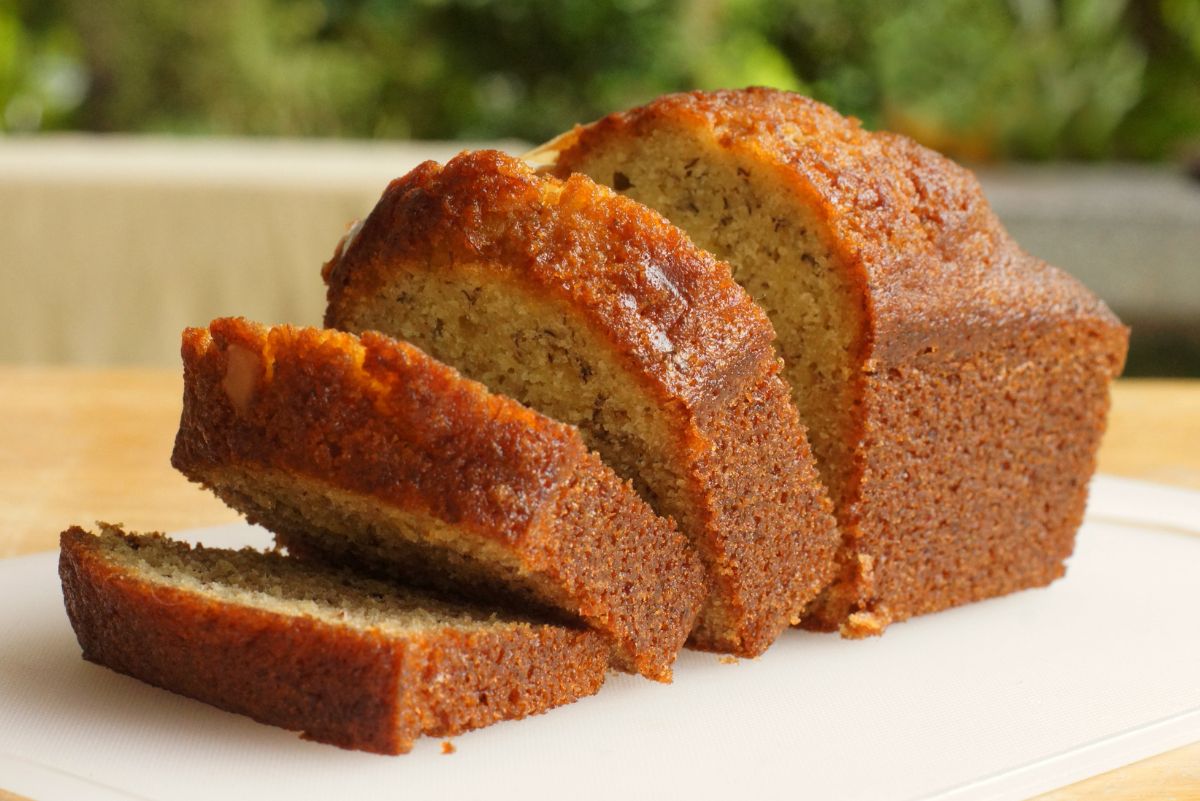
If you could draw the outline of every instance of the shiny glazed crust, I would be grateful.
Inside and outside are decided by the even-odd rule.
[[[417,737],[454,735],[501,720],[521,718],[595,693],[604,681],[608,649],[601,637],[588,631],[524,623],[497,623],[475,629],[447,626],[401,637],[372,629],[338,626],[313,618],[266,611],[155,582],[110,561],[97,546],[99,538],[75,526],[62,533],[59,569],[67,612],[86,659],[154,685],[266,723],[302,732],[305,738],[348,748],[387,754],[408,753]]]
[[[578,175],[563,181],[537,174],[523,162],[490,150],[460,154],[442,167],[429,162],[391,183],[370,216],[343,241],[323,272],[328,288],[327,326],[356,330],[360,310],[381,303],[382,289],[419,270],[449,276],[468,268],[495,284],[515,286],[528,295],[551,300],[603,343],[611,356],[647,393],[675,439],[662,447],[686,479],[689,504],[698,522],[688,532],[706,560],[713,589],[691,641],[693,646],[751,656],[762,652],[829,580],[837,537],[830,504],[817,478],[805,433],[779,374],[780,365],[770,346],[774,333],[764,313],[732,279],[728,266],[701,250],[660,215]]]
[[[537,175],[523,162],[493,150],[462,153],[443,166],[428,161],[390,184],[361,229],[342,242],[322,272],[329,289],[325,325],[335,329],[364,295],[387,279],[398,263],[420,260],[434,269],[449,270],[466,261],[485,262],[499,278],[521,282],[577,311],[593,329],[603,332],[617,355],[662,397],[698,406],[723,392],[770,354],[774,332],[764,313],[733,280],[727,266],[692,245],[686,235],[658,214],[578,175],[563,182]]]
[[[673,130],[761,168],[775,189],[819,222],[821,238],[860,297],[863,323],[853,337],[858,374],[854,381],[851,438],[856,453],[851,492],[838,511],[845,541],[839,554],[840,578],[809,611],[806,625],[856,636],[880,632],[891,621],[1048,582],[1063,574],[1063,560],[1071,552],[1107,411],[1109,383],[1123,368],[1129,333],[1103,303],[1069,275],[1023,252],[1004,231],[969,171],[900,135],[870,132],[826,106],[793,93],[756,89],[672,95],[575,129],[534,152],[560,176],[585,171],[592,152],[637,154],[637,141],[659,130]]]
[[[635,138],[666,124],[694,129],[698,136],[715,137],[724,149],[749,154],[769,167],[779,187],[810,207],[827,227],[828,244],[861,286],[869,313],[862,358],[879,360],[881,366],[898,363],[932,345],[944,356],[977,352],[991,336],[1004,337],[1009,327],[1042,330],[1068,319],[1102,330],[1125,331],[1105,305],[1071,276],[1021,251],[992,212],[970,171],[900,135],[865,131],[857,121],[799,94],[752,87],[741,91],[698,92],[665,96],[647,105],[575,129],[549,145],[556,153],[555,172],[568,175],[591,149],[623,137]],[[1113,352],[1111,369],[1119,373],[1124,355]],[[957,332],[953,341],[946,342],[945,331]]]
[[[665,682],[706,592],[702,565],[686,540],[584,447],[578,432],[485,389],[408,345],[372,332],[359,337],[339,332],[281,326],[269,329],[240,319],[223,319],[183,334],[184,406],[172,461],[174,466],[277,535],[291,550],[467,594],[482,588],[452,586],[445,565],[473,561],[476,576],[498,575],[496,587],[519,580],[536,590],[535,602],[579,617],[611,640],[617,665]],[[396,565],[372,561],[372,553],[334,552],[327,545],[349,531],[371,531],[394,512],[417,519],[416,541],[406,542]],[[309,510],[338,502],[357,513],[349,522],[323,525]],[[465,552],[456,563],[437,560],[456,546]],[[451,543],[433,539],[436,527],[450,532]],[[289,495],[311,499],[307,510]]]

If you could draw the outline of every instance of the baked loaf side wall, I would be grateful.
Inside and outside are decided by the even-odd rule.
[[[431,599],[424,626],[405,615],[393,622],[382,614],[379,628],[334,624],[306,614],[259,608],[256,603],[286,608],[287,598],[269,595],[243,604],[228,600],[232,590],[216,579],[204,587],[183,587],[153,570],[117,563],[99,547],[98,538],[76,527],[63,533],[60,566],[67,612],[88,660],[172,691],[269,724],[303,732],[305,737],[343,747],[389,754],[408,752],[419,735],[443,736],[548,710],[597,691],[604,679],[607,647],[595,633],[538,624],[492,620],[463,622],[461,613],[445,617],[446,606]],[[234,563],[256,562],[267,580],[279,566],[277,556],[226,552]],[[277,577],[281,584],[296,579],[285,570]]]
[[[805,625],[821,629],[839,628],[850,637],[877,633],[890,622],[1026,588],[1045,585],[1062,575],[1080,523],[1109,404],[1108,383],[1113,366],[1095,343],[1111,331],[1066,323],[1051,333],[1014,332],[1008,346],[985,350],[966,359],[944,359],[935,353],[875,372],[868,382],[867,464],[862,486],[860,538],[849,544],[840,565],[847,580],[830,591],[810,611]]]
[[[544,712],[598,692],[605,679],[609,648],[595,633],[556,626],[522,626],[516,631],[450,629],[439,632],[438,637],[418,642],[406,648],[400,683],[420,733],[436,737],[452,736],[504,720],[517,719]]]
[[[709,590],[705,570],[697,553],[690,547],[680,547],[686,542],[674,526],[653,529],[649,507],[631,504],[632,486],[611,481],[611,474],[596,454],[588,454],[531,534],[530,560],[555,577],[557,582],[574,589],[573,595],[586,600],[579,612],[585,619],[603,621],[603,628],[621,633],[619,655],[635,654],[634,663],[621,665],[654,679],[670,680],[669,666],[695,623]],[[663,541],[656,547],[630,548],[625,545],[648,528],[655,531]]]
[[[712,595],[690,640],[695,647],[752,656],[762,653],[789,624],[797,623],[802,609],[831,580],[839,536],[832,513],[832,506],[821,484],[788,388],[781,378],[779,360],[767,360],[755,380],[747,382],[740,393],[700,415],[698,423],[708,443],[696,467],[702,484],[708,488],[705,510],[710,528],[723,534],[712,542],[718,553],[711,580],[722,588]]]
[[[493,394],[410,347],[371,333],[359,341],[346,333],[281,328],[266,332],[239,321],[217,321],[211,337],[192,331],[185,346],[185,405],[173,464],[252,519],[275,532],[279,543],[299,555],[341,563],[446,592],[581,618],[611,639],[617,664],[665,682],[704,592],[704,570],[685,538],[643,504],[632,490],[589,455],[576,431]],[[584,477],[623,514],[596,514],[592,507],[577,509],[587,520],[561,519],[547,513]],[[570,535],[596,551],[587,559],[546,559],[546,543]],[[249,392],[231,392],[231,356],[262,369]],[[679,566],[673,592],[654,597],[665,561]],[[634,571],[628,559],[633,552],[641,556]]]

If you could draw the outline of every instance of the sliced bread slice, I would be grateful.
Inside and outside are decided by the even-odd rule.
[[[172,461],[186,476],[209,487],[231,506],[276,533],[278,542],[295,554],[316,557],[482,600],[554,610],[582,619],[610,640],[618,666],[666,682],[706,591],[703,568],[688,541],[586,448],[577,431],[489,391],[411,346],[371,332],[360,338],[343,332],[282,326],[269,329],[243,320],[225,319],[184,333],[185,401]]]
[[[440,601],[419,592],[271,553],[193,547],[155,534],[132,534],[102,523],[98,535],[74,526],[61,534],[60,570],[66,609],[86,659],[154,685],[266,723],[303,732],[304,737],[342,747],[388,754],[408,752],[419,735],[446,736],[544,711],[596,692],[604,681],[608,647],[597,633]]]
[[[696,646],[751,656],[763,651],[829,579],[837,536],[829,505],[771,344],[774,334],[765,315],[731,278],[729,268],[698,248],[659,215],[579,175],[564,182],[537,175],[523,162],[490,150],[462,154],[441,167],[430,161],[391,184],[367,220],[348,234],[323,272],[328,288],[327,325],[355,332],[377,330],[412,341],[468,375],[555,418],[579,426],[586,441],[660,513],[672,516],[701,552],[713,586],[691,641]]]

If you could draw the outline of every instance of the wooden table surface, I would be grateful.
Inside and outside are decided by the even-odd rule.
[[[175,371],[0,366],[0,559],[55,548],[59,531],[73,522],[88,525],[98,519],[123,523],[130,528],[165,531],[230,522],[238,518],[225,506],[175,473],[168,463],[180,407],[181,379]],[[1200,381],[1126,380],[1115,384],[1110,425],[1100,455],[1101,472],[1200,489]],[[1044,795],[1038,801],[1168,799],[1200,801],[1200,743],[1194,744]],[[0,781],[0,801],[14,798]]]

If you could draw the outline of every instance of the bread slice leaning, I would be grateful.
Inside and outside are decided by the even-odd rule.
[[[580,429],[586,441],[661,514],[673,516],[704,558],[713,586],[691,641],[697,646],[749,656],[762,652],[830,578],[837,537],[829,505],[772,347],[773,331],[765,315],[732,279],[728,267],[700,249],[659,215],[579,175],[564,182],[536,175],[525,163],[491,150],[460,154],[442,167],[429,162],[391,184],[367,220],[347,236],[323,272],[329,289],[326,325],[354,332],[376,330],[407,339],[486,385]]]
[[[733,267],[735,277],[768,312],[775,327],[786,372],[844,531],[839,578],[808,611],[806,625],[858,636],[880,632],[889,622],[1049,582],[1062,575],[1080,521],[1108,405],[1108,387],[1123,365],[1129,332],[1103,303],[1067,274],[1021,251],[993,214],[975,178],[964,168],[902,136],[868,131],[830,108],[794,93],[753,89],[672,95],[578,128],[539,150],[557,176],[582,173],[656,209]]]
[[[551,610],[582,620],[609,640],[617,665],[666,682],[706,591],[703,568],[690,545],[670,522],[657,516],[585,446],[577,431],[491,392],[411,346],[371,332],[360,338],[343,332],[281,326],[269,329],[240,319],[224,319],[183,334],[184,403],[172,464],[273,533],[290,551],[491,602]]]
[[[439,601],[419,592],[270,553],[191,547],[156,534],[138,535],[102,523],[98,535],[74,526],[61,534],[60,571],[67,612],[86,659],[174,692],[341,747],[387,754],[408,752],[420,735],[445,736],[544,711],[596,692],[604,681],[609,646],[599,634]]]

